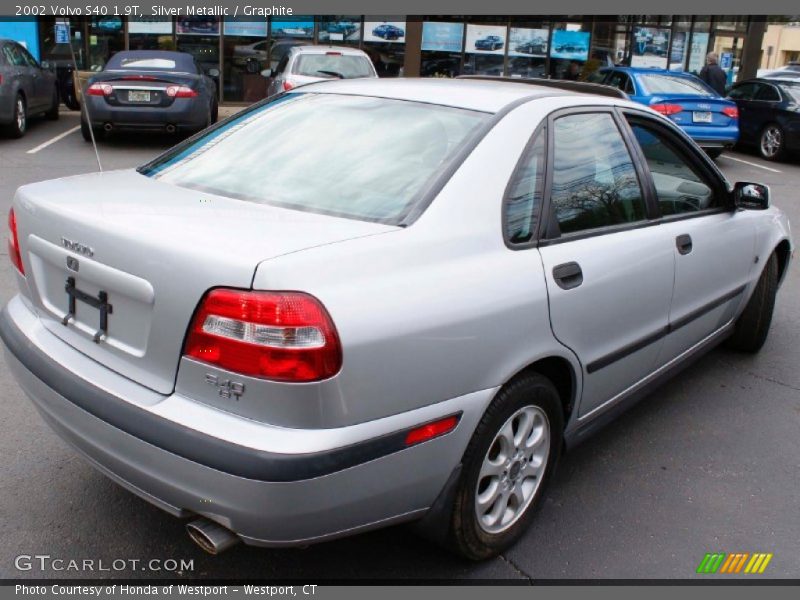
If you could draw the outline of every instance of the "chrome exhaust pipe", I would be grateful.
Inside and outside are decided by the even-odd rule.
[[[200,518],[187,524],[186,528],[189,536],[198,546],[211,555],[217,555],[229,549],[239,543],[241,540],[237,535],[228,529],[216,523],[204,518]]]
[[[113,124],[109,122],[108,122],[103,125],[103,127],[104,131],[109,132],[113,130]]]
[[[170,134],[172,134],[176,132],[176,126],[173,124],[168,124],[166,127],[166,132]]]

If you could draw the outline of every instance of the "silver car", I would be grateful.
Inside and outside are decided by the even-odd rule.
[[[377,78],[378,76],[374,66],[368,55],[362,50],[344,47],[298,45],[289,48],[288,52],[281,58],[275,68],[262,71],[262,75],[269,80],[267,93],[269,97],[305,84],[331,79]]]
[[[10,252],[20,290],[1,313],[0,330],[10,368],[45,420],[98,469],[134,493],[180,518],[191,518],[190,533],[207,551],[218,552],[238,541],[261,546],[299,546],[405,521],[474,560],[493,556],[515,541],[531,521],[564,447],[569,449],[658,383],[723,340],[739,351],[756,352],[766,340],[778,286],[787,273],[793,249],[787,217],[770,204],[768,187],[755,183],[730,184],[698,147],[668,119],[625,99],[524,83],[471,80],[363,80],[314,83],[251,107],[139,168],[30,184],[18,189],[9,221]]]
[[[41,64],[20,44],[12,40],[0,38],[0,127],[11,137],[18,138],[23,136],[27,130],[28,117],[32,115],[44,114],[51,120],[59,119],[59,103],[58,86],[55,74],[45,62]]]

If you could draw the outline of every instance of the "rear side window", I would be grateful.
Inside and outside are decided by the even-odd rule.
[[[770,85],[761,85],[755,97],[756,100],[765,101],[780,101],[780,95],[776,88]]]
[[[607,113],[588,113],[564,116],[555,120],[553,135],[553,179],[550,199],[561,233],[572,233],[604,227],[636,222],[645,219],[645,202],[632,160],[618,128],[612,116]]]
[[[658,201],[662,215],[667,216],[672,215],[689,214],[718,207],[713,190],[703,179],[671,146],[680,142],[667,138],[665,133],[637,122],[632,122],[631,127],[647,162],[656,189]]]
[[[727,96],[732,99],[749,100],[753,99],[758,86],[754,83],[743,83],[732,88]]]
[[[628,94],[633,94],[634,92],[630,77],[626,73],[617,71],[611,74],[608,79],[607,84],[617,88]]]
[[[508,241],[513,244],[521,244],[530,241],[533,237],[540,212],[543,191],[544,163],[544,153],[546,136],[543,132],[539,132],[521,160],[508,191],[504,207],[505,217],[505,234]]]
[[[298,56],[294,64],[293,73],[301,76],[335,78],[339,77],[344,79],[370,77],[372,73],[371,63],[368,58],[361,56],[348,55],[336,53],[328,54],[302,54]]]
[[[28,66],[22,54],[17,47],[13,44],[7,44],[3,49],[6,58],[9,64],[13,66]]]

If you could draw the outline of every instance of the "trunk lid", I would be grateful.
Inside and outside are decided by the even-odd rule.
[[[281,255],[358,237],[396,230],[392,226],[333,217],[240,201],[162,183],[131,170],[88,175],[33,184],[20,188],[14,202],[21,248],[30,294],[46,327],[68,344],[115,371],[161,394],[172,392],[188,324],[201,297],[211,287],[249,288],[258,263]],[[74,314],[63,324],[63,318],[70,313],[70,296],[74,296]],[[106,312],[107,328],[103,330],[102,313]]]
[[[736,108],[736,103],[722,98],[695,96],[679,94],[659,94],[651,100],[650,105],[663,105],[663,104],[679,106],[684,110],[668,116],[678,125],[698,125],[726,127],[732,125],[736,120],[721,112],[726,108]]]

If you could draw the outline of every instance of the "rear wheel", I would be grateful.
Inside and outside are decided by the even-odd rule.
[[[736,323],[733,335],[728,339],[727,344],[732,349],[743,352],[754,353],[758,352],[766,341],[771,323],[777,289],[778,275],[777,256],[773,253],[768,260],[749,301]]]
[[[92,141],[92,132],[88,122],[81,118],[81,125],[80,123],[82,137],[85,141],[90,142]],[[100,129],[94,128],[94,132],[95,139],[99,138],[101,133]]]
[[[781,160],[785,154],[785,136],[783,130],[779,125],[773,123],[765,126],[760,135],[758,148],[761,156],[767,160],[774,161]]]
[[[463,459],[463,473],[457,489],[450,528],[450,541],[456,551],[467,558],[479,560],[495,556],[513,544],[525,531],[533,518],[535,509],[554,470],[562,444],[563,418],[558,392],[549,380],[537,373],[520,377],[502,389],[487,410],[472,437]]]
[[[724,149],[718,148],[708,148],[710,149],[705,149],[706,154],[712,159],[716,159],[717,158],[722,154],[723,150]]]
[[[20,138],[25,134],[27,127],[27,110],[25,100],[22,94],[18,94],[15,99],[13,116],[11,122],[7,127],[7,131],[10,137],[15,138]]]

